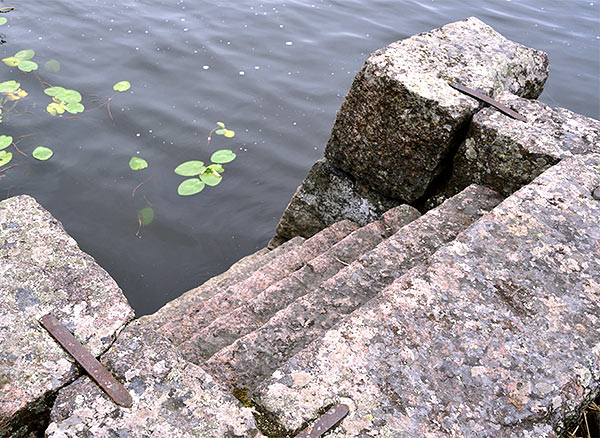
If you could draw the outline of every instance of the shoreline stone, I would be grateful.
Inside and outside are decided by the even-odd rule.
[[[53,313],[95,357],[106,351],[122,328],[134,317],[134,313],[117,284],[92,258],[81,250],[60,224],[31,197],[24,195],[0,201],[0,336],[0,437],[20,438],[37,436],[57,390],[80,375],[80,371],[74,364],[71,358],[37,322],[44,314]]]

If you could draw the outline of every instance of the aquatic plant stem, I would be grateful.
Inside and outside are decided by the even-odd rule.
[[[137,191],[140,187],[141,187],[153,177],[151,176],[145,180],[138,184],[133,190],[131,195],[132,199],[134,198]]]
[[[8,170],[15,167],[19,166],[19,164],[13,164],[1,170],[0,171],[0,175],[4,173]]]
[[[208,148],[210,145],[211,140],[214,133],[218,128],[215,128],[210,131],[210,132],[207,139],[207,143],[206,147]]]

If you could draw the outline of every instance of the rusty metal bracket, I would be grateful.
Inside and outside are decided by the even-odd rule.
[[[117,381],[113,376],[53,315],[47,314],[40,319],[41,324],[75,360],[106,393],[117,405],[124,407],[131,407],[133,403],[132,397],[122,384]]]
[[[337,404],[330,408],[327,412],[317,419],[313,425],[307,428],[298,434],[296,438],[319,438],[324,434],[330,430],[344,418],[349,412],[349,407],[344,404]]]
[[[450,82],[449,85],[453,88],[470,96],[480,100],[491,105],[503,113],[515,119],[525,122],[527,122],[526,118],[520,114],[492,98],[482,93],[454,82]]]

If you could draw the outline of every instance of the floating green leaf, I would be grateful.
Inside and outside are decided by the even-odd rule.
[[[17,58],[13,57],[5,57],[7,58],[3,58],[2,61],[3,62],[7,65],[13,67],[18,66],[20,62]]]
[[[0,167],[4,166],[5,165],[9,162],[11,161],[13,155],[12,154],[12,153],[4,151],[0,151]]]
[[[234,153],[230,150],[225,149],[223,150],[219,150],[212,154],[211,159],[212,163],[220,163],[222,164],[227,163],[232,161],[236,158],[236,154]]]
[[[216,172],[220,173],[224,172],[224,169],[221,164],[212,164],[208,166],[206,166]]]
[[[225,128],[225,124],[222,122],[216,122],[216,124],[222,128]]]
[[[231,138],[235,136],[235,132],[232,130],[225,130],[224,136],[227,138]]]
[[[0,84],[0,92],[13,92],[17,90],[20,86],[20,83],[17,82],[13,80],[2,82]]]
[[[148,167],[148,165],[147,161],[141,158],[137,157],[132,157],[129,162],[129,167],[133,170],[139,170],[144,169]]]
[[[119,81],[121,82],[117,82],[113,87],[114,90],[116,91],[123,92],[128,90],[131,86],[130,82],[126,81]]]
[[[3,25],[7,23],[7,19],[4,17],[0,17],[0,25]]]
[[[62,101],[66,103],[70,103],[74,102],[77,103],[81,101],[82,100],[82,96],[81,95],[78,91],[70,89],[64,89],[64,90],[58,93],[55,97]]]
[[[219,129],[215,131],[215,134],[220,135],[224,135],[227,130],[225,129]]]
[[[83,112],[85,108],[84,107],[81,103],[77,102],[71,102],[67,104],[65,108],[69,113],[73,114],[77,114]]]
[[[201,174],[206,169],[202,161],[197,161],[191,160],[193,161],[188,161],[181,164],[175,168],[174,172],[179,175],[184,176],[196,176]]]
[[[52,87],[50,87],[45,89],[44,92],[45,94],[53,97],[58,95],[60,93],[66,91],[66,89],[62,87],[56,86]]]
[[[36,53],[32,50],[28,49],[26,50],[22,50],[18,52],[13,57],[20,61],[25,61],[30,59],[34,57]]]
[[[28,72],[30,72],[38,69],[38,64],[32,61],[24,60],[26,61],[23,61],[19,62],[18,67],[21,71]]]
[[[200,175],[200,179],[205,183],[210,186],[214,186],[218,185],[221,181],[223,177],[216,172],[211,169],[207,168],[205,172]]]
[[[47,112],[54,116],[58,114],[63,114],[65,111],[65,105],[60,103],[52,102],[46,108]]]
[[[50,149],[42,146],[39,146],[33,151],[32,156],[37,159],[43,161],[47,160],[52,157],[53,153],[54,152]]]
[[[182,196],[188,196],[196,194],[200,192],[204,189],[205,185],[206,184],[197,178],[192,178],[184,181],[179,185],[178,190],[178,194]]]
[[[59,72],[61,67],[60,62],[54,59],[49,59],[44,65],[45,69],[49,71],[55,72]]]
[[[155,213],[152,207],[145,207],[138,211],[138,217],[144,226],[150,225],[153,221],[155,217]]]
[[[10,136],[2,135],[0,137],[0,150],[4,149],[11,145],[13,140],[14,139]]]

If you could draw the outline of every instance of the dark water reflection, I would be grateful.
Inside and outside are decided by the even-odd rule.
[[[113,97],[114,123],[103,109],[87,114],[83,120],[56,119],[42,114],[47,101],[36,79],[0,65],[0,80],[18,79],[31,93],[24,105],[35,114],[12,114],[1,126],[2,135],[36,134],[19,144],[29,152],[40,143],[54,148],[56,157],[45,163],[33,163],[17,157],[22,164],[0,179],[0,198],[24,192],[33,195],[60,220],[85,250],[94,256],[116,279],[139,314],[148,313],[266,244],[282,211],[312,163],[321,157],[335,114],[355,74],[369,53],[388,43],[474,14],[509,38],[549,52],[552,72],[541,100],[597,118],[600,112],[599,67],[599,5],[588,1],[409,1],[389,0],[184,2],[135,1],[113,2],[56,2],[24,2],[6,16],[10,22],[1,29],[7,42],[0,47],[2,58],[27,47],[36,50],[39,61],[55,58],[63,65],[59,74],[40,70],[40,75],[50,83],[80,90],[90,109],[92,95],[109,97],[113,83],[127,78],[133,85],[131,92]],[[222,184],[191,198],[178,197],[175,190],[182,179],[171,171],[178,163],[191,159],[208,159],[212,151],[223,146],[237,150],[239,158],[228,166]],[[156,221],[137,236],[137,210],[146,205],[144,195],[156,210]],[[231,141],[218,137],[207,151],[206,135],[220,119],[238,134]],[[139,173],[128,170],[128,159],[138,153],[149,161],[151,167]],[[131,201],[132,188],[152,175]]]

